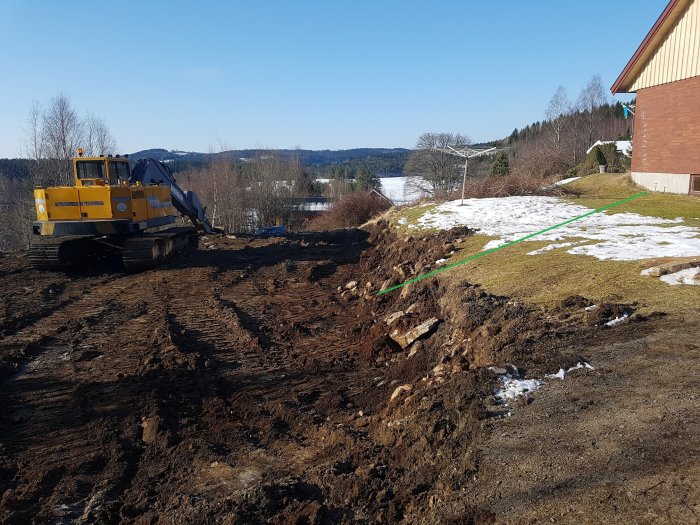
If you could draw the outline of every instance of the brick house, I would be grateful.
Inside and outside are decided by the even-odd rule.
[[[634,181],[645,188],[661,192],[700,195],[700,0],[671,0],[611,88],[612,93],[636,93],[634,136],[631,171]]]

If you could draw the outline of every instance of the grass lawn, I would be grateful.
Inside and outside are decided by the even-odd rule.
[[[434,204],[421,204],[413,206],[403,207],[396,210],[392,209],[386,217],[399,232],[410,234],[411,231],[417,231],[409,228],[409,225],[415,225],[420,217],[434,209],[438,205],[433,203]],[[401,219],[401,223],[397,222]],[[427,230],[419,230],[424,232]]]
[[[562,187],[566,198],[571,202],[595,209],[604,205],[624,198],[645,190],[633,182],[629,174],[594,174],[582,178]],[[648,195],[611,209],[608,213],[634,212],[642,215],[653,216],[670,219],[683,218],[686,225],[700,227],[700,198],[695,196],[654,193]]]
[[[508,247],[442,273],[437,277],[453,283],[465,281],[480,284],[489,292],[541,304],[552,305],[571,295],[582,295],[597,303],[602,301],[638,303],[641,311],[647,313],[660,310],[668,312],[700,307],[700,288],[695,286],[669,286],[656,278],[641,276],[639,271],[651,265],[653,261],[604,261],[588,256],[567,254],[564,247],[532,256],[527,253],[551,244],[551,242],[531,240]],[[564,197],[571,202],[595,209],[643,190],[632,183],[629,175],[611,174],[596,174],[567,185],[566,191],[571,193]],[[650,194],[613,209],[607,213],[630,212],[667,218],[682,217],[688,226],[700,226],[700,200],[696,197]],[[492,237],[476,235],[465,240],[447,264],[452,264],[478,253]],[[435,207],[411,207],[391,214],[389,219],[395,224],[402,217],[408,224],[415,223],[422,214]],[[408,229],[404,224],[398,231],[404,234],[414,234],[421,230]]]

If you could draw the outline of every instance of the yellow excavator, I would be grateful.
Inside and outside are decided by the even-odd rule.
[[[206,217],[205,210],[194,192],[184,191],[178,186],[172,173],[166,165],[152,159],[140,159],[131,170],[128,156],[113,156],[83,157],[83,151],[79,148],[78,156],[73,159],[74,186],[36,187],[34,193],[37,220],[33,224],[33,238],[30,244],[29,258],[33,266],[40,269],[63,269],[78,265],[93,258],[114,255],[119,256],[127,269],[142,269],[153,268],[161,261],[174,254],[197,245],[198,231],[209,233],[214,231]],[[189,218],[193,226],[173,226],[180,214]]]

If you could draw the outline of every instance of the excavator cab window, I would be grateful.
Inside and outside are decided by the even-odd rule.
[[[129,166],[127,162],[114,161],[109,161],[109,177],[111,185],[118,185],[124,183],[128,181],[130,175]]]
[[[105,163],[102,161],[96,161],[86,160],[77,162],[77,173],[78,179],[105,179]]]

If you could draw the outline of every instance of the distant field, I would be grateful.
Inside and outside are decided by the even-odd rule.
[[[411,177],[400,176],[402,177],[384,177],[380,178],[383,193],[396,204],[398,205],[410,203],[416,201],[422,197],[421,193],[411,188],[406,188],[406,183]]]

